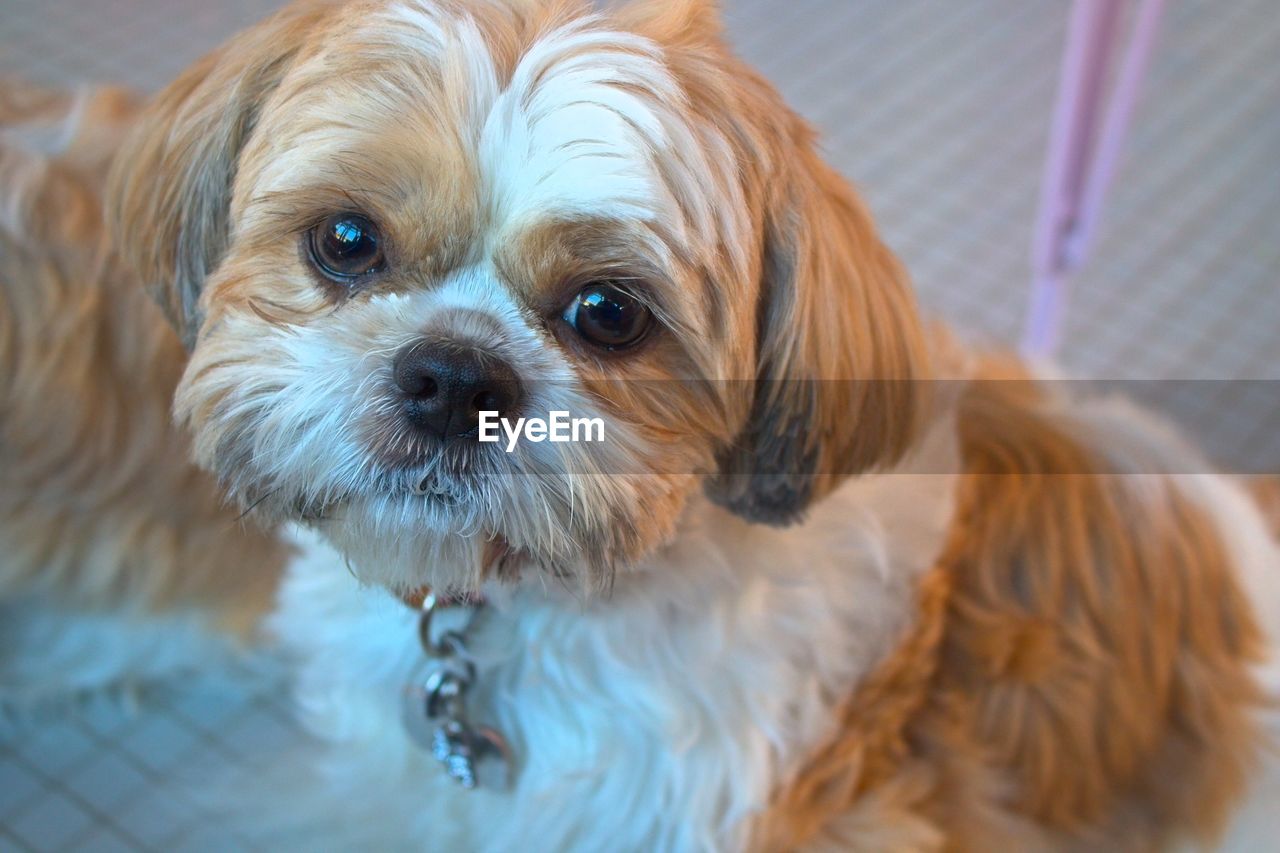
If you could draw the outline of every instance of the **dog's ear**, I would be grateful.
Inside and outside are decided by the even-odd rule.
[[[753,195],[761,200],[762,258],[756,320],[756,378],[748,420],[740,435],[721,455],[719,473],[707,484],[712,499],[750,520],[782,525],[797,520],[810,503],[834,489],[845,477],[894,462],[911,446],[925,401],[922,396],[926,356],[921,325],[908,279],[896,258],[880,240],[869,214],[848,183],[817,154],[812,130],[788,109],[767,83],[748,81],[757,94],[747,110],[758,122],[750,130],[763,166]]]
[[[332,3],[297,3],[246,32],[196,63],[154,98],[116,156],[107,191],[107,211],[113,242],[120,254],[144,280],[190,351],[200,326],[199,297],[204,281],[221,260],[229,241],[229,206],[239,153],[254,128],[260,106],[279,83],[299,50],[308,43],[308,35],[328,13]]]

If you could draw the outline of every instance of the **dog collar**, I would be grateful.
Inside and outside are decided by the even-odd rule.
[[[497,790],[509,788],[511,781],[510,750],[504,737],[491,727],[472,723],[466,705],[466,698],[477,677],[476,663],[467,649],[467,639],[486,601],[480,597],[445,597],[425,588],[400,597],[406,604],[418,611],[417,637],[425,659],[417,680],[406,686],[404,693],[404,725],[411,738],[434,755],[449,776],[467,789],[482,787]],[[442,630],[435,624],[439,615],[448,609],[462,613],[461,627]]]

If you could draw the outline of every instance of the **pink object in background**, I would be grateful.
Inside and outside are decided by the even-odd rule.
[[[1116,171],[1130,121],[1149,62],[1166,0],[1138,0],[1131,36],[1108,103],[1106,89],[1117,54],[1115,37],[1124,0],[1074,0],[1051,131],[1032,252],[1033,283],[1022,347],[1029,356],[1051,357],[1059,345],[1066,304],[1066,278],[1081,265],[1090,247],[1106,195]]]

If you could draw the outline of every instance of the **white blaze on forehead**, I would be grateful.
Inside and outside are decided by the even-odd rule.
[[[538,217],[588,216],[653,223],[684,249],[701,248],[713,251],[723,237],[735,249],[740,242],[729,236],[743,233],[745,208],[735,176],[734,157],[708,128],[696,129],[688,98],[665,64],[661,48],[650,40],[631,34],[592,28],[599,20],[588,18],[551,32],[532,45],[519,60],[509,85],[498,95],[481,132],[479,160],[486,201],[497,227]]]
[[[711,218],[705,193],[697,204],[695,187],[707,181],[688,167],[706,167],[706,162],[687,162],[701,149],[680,118],[687,106],[684,93],[663,64],[660,47],[642,37],[593,27],[600,19],[588,17],[552,31],[535,41],[520,58],[505,90],[498,91],[496,64],[473,20],[450,17],[437,8],[398,3],[379,19],[395,26],[397,44],[438,62],[451,112],[462,122],[470,121],[477,145],[481,192],[496,225],[523,221],[531,215],[594,215],[645,221],[659,219],[680,238],[688,225],[706,233]],[[662,176],[655,161],[662,155],[684,164],[683,175]],[[681,178],[683,209],[666,180]],[[697,221],[685,223],[686,213]]]
[[[393,5],[377,18],[381,21],[406,25],[405,35],[412,39],[421,52],[428,55],[434,55],[440,52],[449,40],[450,22],[441,15],[439,9],[414,3]]]
[[[573,26],[556,31],[534,44],[521,59],[507,89],[498,96],[481,135],[480,157],[493,211],[501,218],[518,222],[530,213],[561,212],[646,220],[679,214],[678,207],[654,165],[653,157],[674,144],[654,101],[659,98],[674,106],[684,98],[660,63],[653,47],[639,38]]]

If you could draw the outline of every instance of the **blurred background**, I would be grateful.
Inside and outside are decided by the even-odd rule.
[[[1280,60],[1280,19],[1274,0],[1170,0],[1127,145],[1090,259],[1073,279],[1060,360],[1070,373],[1084,378],[1138,380],[1148,389],[1167,389],[1166,402],[1220,463],[1239,471],[1280,472]],[[1031,278],[1030,247],[1069,13],[1069,0],[721,0],[732,40],[823,133],[828,156],[861,190],[917,283],[922,304],[978,341],[1015,345],[1021,333]],[[198,687],[148,692],[133,711],[116,700],[96,702],[0,742],[0,849],[233,849],[236,841],[194,804],[161,796],[173,774],[252,763],[256,744],[294,735],[275,693]],[[111,81],[154,91],[202,53],[279,5],[269,0],[0,0],[0,73],[45,82]]]

